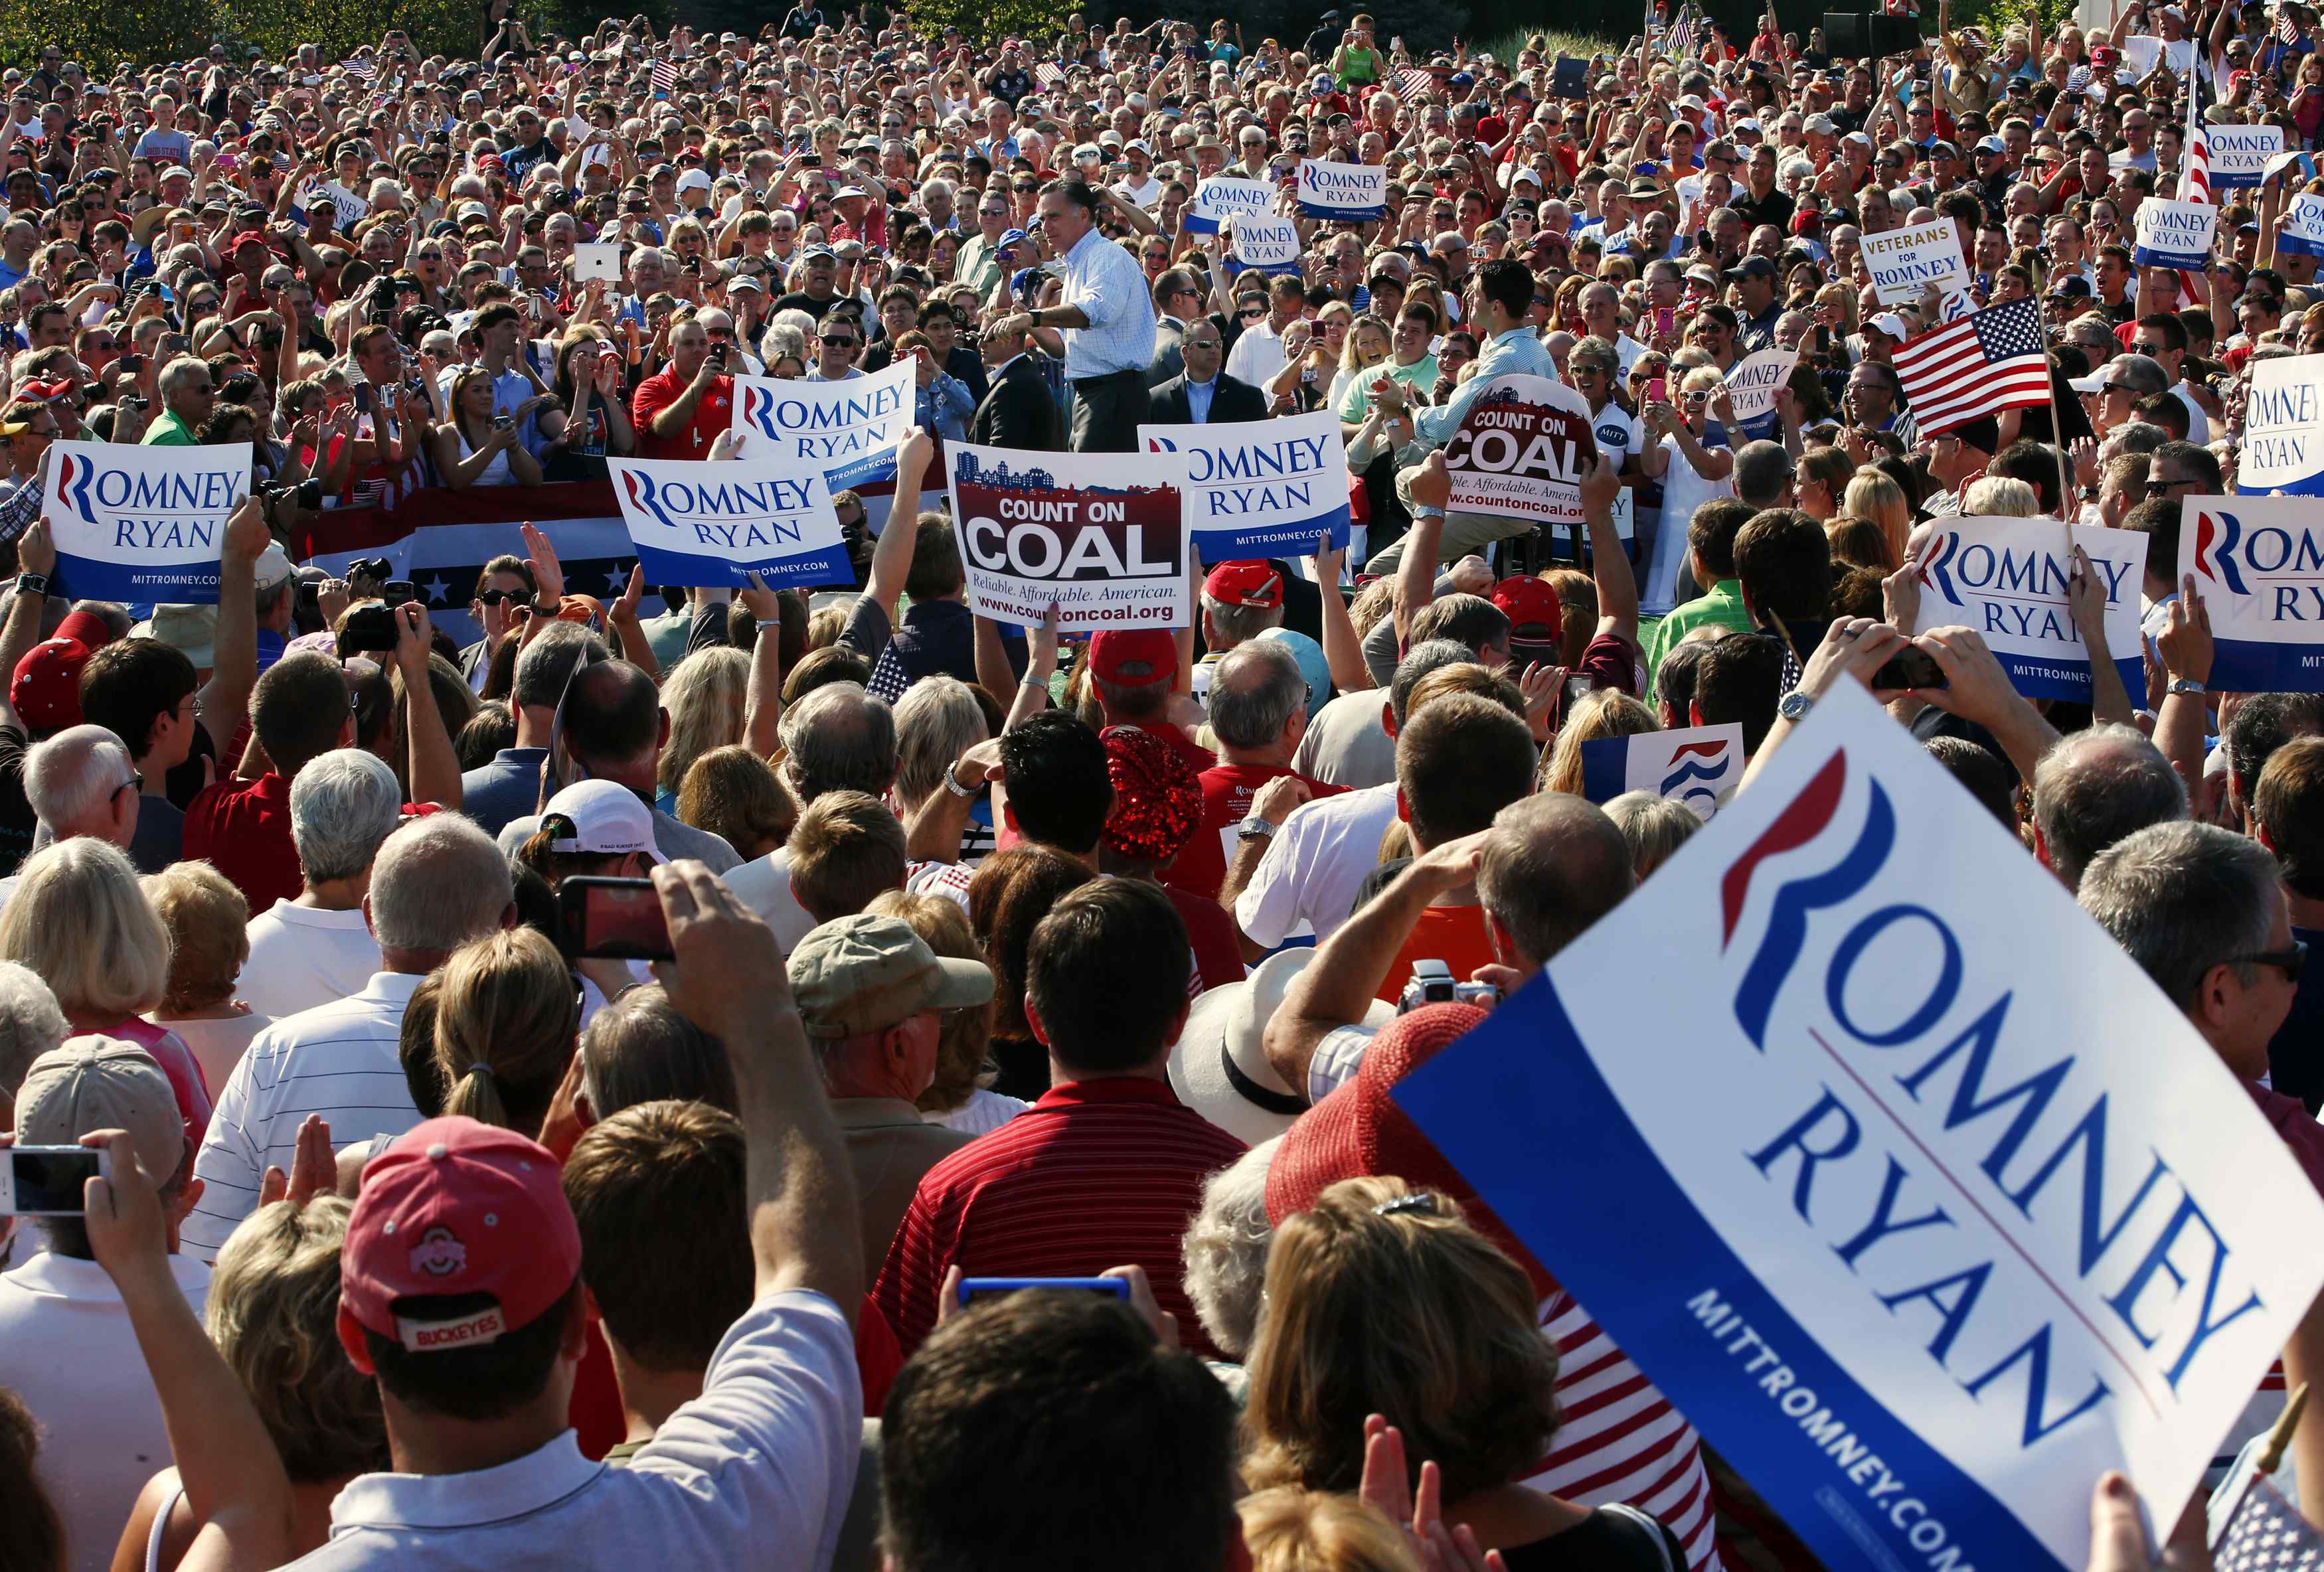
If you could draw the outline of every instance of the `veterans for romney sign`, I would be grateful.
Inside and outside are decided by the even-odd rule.
[[[1254,422],[1212,425],[1140,425],[1139,444],[1148,452],[1182,454],[1186,457],[1188,505],[1194,547],[1204,563],[1262,556],[1301,556],[1314,554],[1320,538],[1328,531],[1336,547],[1345,548],[1351,523],[1346,462],[1340,422],[1329,409]]]
[[[1230,220],[1231,245],[1226,265],[1230,275],[1255,270],[1265,273],[1298,275],[1301,271],[1301,245],[1296,225],[1292,219],[1238,214]]]
[[[1271,213],[1277,195],[1276,187],[1268,181],[1222,175],[1201,180],[1191,206],[1186,209],[1184,226],[1191,234],[1220,234],[1227,218],[1244,214],[1265,217]]]
[[[2261,184],[2268,161],[2283,151],[2283,129],[2277,125],[2239,125],[2221,124],[2204,127],[2208,143],[2208,176],[2213,190],[2254,187]]]
[[[1302,161],[1296,175],[1296,194],[1301,216],[1308,218],[1357,222],[1378,220],[1384,214],[1387,172],[1384,167],[1309,159]]]
[[[1739,784],[1747,760],[1740,723],[1732,722],[1586,740],[1581,746],[1584,796],[1600,804],[1630,791],[1644,791],[1683,804],[1707,822]]]
[[[2227,692],[2324,692],[2324,512],[2312,499],[2243,497],[2188,497],[2182,501],[2179,577],[2192,576],[2209,616],[2216,647],[2209,687]]]
[[[1727,374],[1726,382],[1737,423],[1735,436],[1737,442],[1775,437],[1778,422],[1775,393],[1788,382],[1800,357],[1797,350],[1770,349],[1756,353],[1740,362]]]
[[[1918,575],[1921,584],[1914,634],[1946,626],[1969,626],[1981,634],[2021,694],[2089,702],[2092,694],[2090,654],[2071,615],[2066,592],[2070,575],[2066,527],[2049,520],[1972,517],[1941,520],[1923,546]],[[2107,652],[2129,693],[2144,692],[2140,596],[2149,537],[2140,532],[2075,525],[2070,541],[2083,549],[2107,597],[2104,622]]]
[[[740,585],[755,571],[768,585],[853,584],[854,577],[829,490],[816,467],[764,458],[722,461],[655,461],[614,459],[608,460],[622,515],[650,583]]]
[[[2236,483],[2246,492],[2260,494],[2279,491],[2296,495],[2324,496],[2324,355],[2314,354],[2252,361]]]
[[[2176,1514],[2324,1279],[2324,1202],[2184,1016],[2047,872],[1853,682],[1841,681],[1708,827],[1478,1027],[1402,1080],[1396,1098],[1520,1241],[1830,1566],[1993,1571],[2085,1566],[2092,1480],[2120,1467],[2162,1522]]]
[[[973,611],[1004,622],[1038,625],[1054,602],[1061,631],[1189,625],[1193,612],[1188,567],[1188,459],[1177,453],[1074,454],[1010,450],[966,444],[947,444],[952,511]]]
[[[896,448],[915,420],[914,361],[908,355],[872,374],[835,382],[736,375],[732,429],[749,439],[744,453],[771,458],[791,473],[801,464],[818,464],[831,491],[857,488],[870,483],[894,481]]]
[[[1863,237],[1860,253],[1870,272],[1878,299],[1885,304],[1918,302],[1932,284],[1943,294],[1969,289],[1970,280],[1957,226],[1950,218]]]
[[[59,555],[52,593],[75,598],[132,602],[215,603],[218,599],[218,571],[226,520],[250,488],[252,449],[250,443],[190,446],[152,446],[60,440],[55,443],[42,515]]]
[[[1580,482],[1583,465],[1597,456],[1591,409],[1582,396],[1560,382],[1522,373],[1509,373],[1489,380],[1443,446],[1451,480],[1450,510],[1529,519],[1540,523],[1571,522],[1581,519]]]
[[[2186,271],[2201,271],[2207,266],[2218,212],[2217,207],[2204,203],[2146,197],[2136,208],[2134,262],[2140,266],[2158,266]]]

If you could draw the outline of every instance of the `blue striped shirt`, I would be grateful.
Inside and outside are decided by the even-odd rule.
[[[1086,328],[1064,328],[1065,375],[1069,382],[1135,369],[1142,372],[1153,359],[1157,323],[1149,286],[1134,254],[1093,226],[1063,258],[1063,304],[1079,308],[1091,323]]]

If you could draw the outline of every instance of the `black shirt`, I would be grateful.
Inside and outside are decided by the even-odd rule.
[[[779,298],[774,304],[775,312],[795,308],[807,312],[819,323],[843,298],[836,292],[819,300],[802,291],[794,291]]]
[[[991,96],[1005,102],[1013,109],[1019,100],[1030,94],[1034,84],[1030,73],[1021,69],[1014,70],[997,69],[986,79],[986,86]]]
[[[1685,1567],[1684,1550],[1666,1526],[1655,1523],[1663,1542],[1657,1548],[1646,1526],[1623,1515],[1595,1508],[1582,1522],[1547,1538],[1500,1549],[1500,1554],[1511,1572],[1657,1572],[1665,1566]]]
[[[2273,1090],[2299,1099],[2312,1116],[2324,1105],[2324,966],[2312,965],[2303,968],[2291,1011],[2269,1045],[2270,1081]],[[2308,945],[2312,952],[2324,956],[2324,931],[2292,927],[2292,938]]]
[[[1750,225],[1772,225],[1787,235],[1796,209],[1795,200],[1776,185],[1763,198],[1752,197],[1748,191],[1730,198],[1729,206]]]

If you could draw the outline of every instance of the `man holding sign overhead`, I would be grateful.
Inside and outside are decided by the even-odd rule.
[[[1052,180],[1039,194],[1037,220],[1059,262],[1064,287],[1062,302],[1005,317],[990,326],[1003,333],[1043,326],[1062,330],[1065,344],[1065,372],[1072,390],[1071,447],[1074,452],[1135,452],[1137,427],[1145,412],[1145,372],[1153,358],[1157,328],[1153,300],[1134,256],[1098,231],[1099,194],[1083,180]]]

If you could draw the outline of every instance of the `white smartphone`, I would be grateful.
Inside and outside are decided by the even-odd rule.
[[[98,1148],[74,1146],[12,1146],[0,1150],[0,1215],[35,1216],[82,1216],[85,1211],[85,1184],[89,1178],[109,1178],[109,1153]]]

